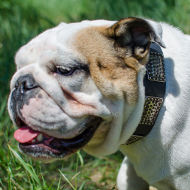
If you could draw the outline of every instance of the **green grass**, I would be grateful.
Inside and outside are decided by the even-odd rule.
[[[54,26],[60,22],[76,22],[85,19],[106,19],[117,20],[129,16],[139,16],[151,18],[155,20],[168,22],[188,33],[190,32],[190,0],[154,0],[116,0],[60,0],[1,0],[0,3],[0,146],[0,190],[23,190],[28,189],[39,190],[43,189],[50,190],[56,190],[60,189],[69,190],[105,190],[114,189],[116,176],[122,157],[119,152],[108,157],[102,159],[91,157],[82,151],[72,156],[67,160],[61,161],[51,164],[45,164],[34,161],[20,153],[17,148],[17,144],[13,137],[13,133],[15,129],[10,120],[7,111],[7,99],[9,88],[9,81],[15,70],[14,61],[14,56],[19,47],[24,44],[37,34],[46,29]]]

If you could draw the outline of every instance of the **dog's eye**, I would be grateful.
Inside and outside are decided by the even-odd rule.
[[[70,76],[71,75],[75,72],[76,68],[72,67],[74,68],[70,68],[62,66],[56,66],[56,73],[66,76]]]

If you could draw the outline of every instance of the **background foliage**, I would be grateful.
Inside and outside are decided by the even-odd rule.
[[[190,0],[142,0],[92,0],[39,0],[0,0],[0,143],[1,147],[0,152],[0,189],[75,189],[114,189],[115,180],[119,165],[117,161],[121,161],[122,157],[120,153],[111,156],[103,159],[96,159],[89,156],[82,152],[71,157],[68,161],[60,162],[50,165],[46,165],[38,163],[24,157],[24,160],[15,152],[16,148],[15,142],[12,137],[14,127],[12,126],[7,113],[6,104],[9,87],[9,81],[15,69],[14,62],[14,56],[19,47],[24,44],[37,34],[46,29],[54,26],[60,22],[74,22],[86,19],[106,19],[117,20],[129,16],[138,16],[150,18],[159,21],[163,21],[172,24],[187,33],[190,33]]]

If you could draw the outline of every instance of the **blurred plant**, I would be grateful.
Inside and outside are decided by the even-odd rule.
[[[0,95],[4,95],[8,92],[9,84],[9,80],[13,73],[15,69],[14,62],[14,56],[19,47],[25,43],[34,36],[41,32],[43,30],[48,27],[53,26],[53,22],[49,21],[49,19],[41,15],[34,7],[29,4],[25,4],[20,0],[0,0],[0,24],[1,22],[0,31],[0,88]]]

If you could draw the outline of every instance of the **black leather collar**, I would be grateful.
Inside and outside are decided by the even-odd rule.
[[[164,58],[163,53],[159,45],[155,43],[152,43],[150,47],[150,53],[149,60],[146,66],[146,73],[144,78],[145,94],[145,99],[144,110],[139,124],[132,136],[127,140],[126,144],[128,145],[137,141],[141,139],[147,135],[150,132],[154,125],[162,105],[164,100],[166,85],[165,73],[164,64]]]

